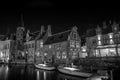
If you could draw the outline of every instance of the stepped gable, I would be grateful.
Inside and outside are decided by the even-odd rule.
[[[40,31],[35,31],[37,32],[31,33],[28,35],[31,37],[30,40],[35,40],[38,35],[39,35]]]
[[[61,32],[48,37],[44,44],[45,45],[50,44],[57,43],[65,41],[69,40],[68,39],[69,34],[70,36],[71,30],[66,30],[68,31]]]

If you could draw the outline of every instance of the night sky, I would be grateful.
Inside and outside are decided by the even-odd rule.
[[[76,25],[77,26],[79,30],[78,30],[81,35],[83,33],[87,30],[85,29],[95,28],[97,24],[102,24],[103,20],[104,21],[114,20],[119,22],[120,18],[120,14],[119,9],[116,5],[118,4],[112,4],[101,2],[82,2],[74,0],[65,1],[59,0],[54,1],[42,0],[25,1],[19,0],[15,0],[17,1],[4,1],[0,2],[1,6],[0,4],[0,34],[6,34],[8,30],[13,33],[14,31],[15,33],[16,29],[20,24],[20,14],[22,13],[23,15],[24,25],[26,29],[30,29],[31,33],[32,32],[40,30],[40,26],[43,25],[45,25],[45,29],[48,24],[50,24],[52,28],[52,32],[55,33],[63,31],[69,29],[74,26]]]

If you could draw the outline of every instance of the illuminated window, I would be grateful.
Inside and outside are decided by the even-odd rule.
[[[98,41],[98,45],[101,45],[101,41]]]
[[[72,51],[74,49],[71,48],[70,50]]]
[[[120,57],[120,48],[118,48],[118,54]]]
[[[57,52],[57,58],[60,59],[60,52]]]
[[[51,48],[51,45],[49,45],[49,48]]]
[[[80,46],[79,42],[76,42],[76,47],[79,48]]]
[[[101,35],[98,35],[98,40],[101,40]]]
[[[43,47],[43,42],[41,40],[40,45],[40,47]]]
[[[82,51],[85,52],[86,52],[86,48],[84,47],[82,47]]]
[[[114,36],[111,34],[109,34],[109,38],[112,38]]]
[[[110,44],[113,44],[113,40],[111,38],[110,40]]]
[[[113,34],[109,34],[110,42],[110,44],[113,44],[113,40],[112,37],[113,39]]]
[[[101,57],[104,56],[108,56],[109,50],[108,48],[104,49],[100,49]]]
[[[75,47],[75,41],[71,41],[70,43],[70,47]]]
[[[115,48],[109,48],[109,51],[108,56],[116,56],[116,52]]]
[[[65,52],[62,53],[62,58],[65,59],[67,58],[65,57],[67,57]]]

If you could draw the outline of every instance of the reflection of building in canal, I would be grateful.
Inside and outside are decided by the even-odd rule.
[[[1,66],[0,67],[0,80],[7,80],[8,76],[8,73],[9,69],[8,65],[4,65],[6,66],[3,65]]]
[[[57,80],[85,80],[86,78],[79,77],[68,75],[62,73],[58,73]]]
[[[97,27],[96,32],[93,28],[93,30],[90,31],[92,32],[88,31],[89,36],[88,34],[86,38],[86,40],[87,52],[89,57],[101,57],[116,56],[120,56],[120,35],[119,28],[119,24],[118,24],[114,22],[113,24],[109,23],[109,24],[104,23],[103,26],[103,28],[98,26]],[[90,35],[90,33],[93,33],[93,34]]]
[[[55,76],[57,75],[55,73],[57,72],[53,71],[49,71],[39,70],[36,69],[36,74],[37,80],[57,80]]]

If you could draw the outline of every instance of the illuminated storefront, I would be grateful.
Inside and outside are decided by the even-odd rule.
[[[119,24],[116,24],[114,21],[113,24],[109,24],[109,27],[107,27],[107,25],[103,25],[103,27],[106,26],[106,27],[107,28],[102,28],[98,26],[96,29],[96,34],[91,36],[89,36],[86,38],[87,44],[88,49],[87,50],[90,55],[89,57],[94,57],[92,56],[99,57],[104,57],[108,56],[106,57],[120,56],[120,35],[119,28]],[[96,43],[92,43],[94,42],[95,39],[96,41]],[[111,30],[110,28],[111,26]]]
[[[81,51],[79,53],[79,58],[85,58],[85,57],[89,55],[87,55],[86,46],[82,46],[81,49]]]

